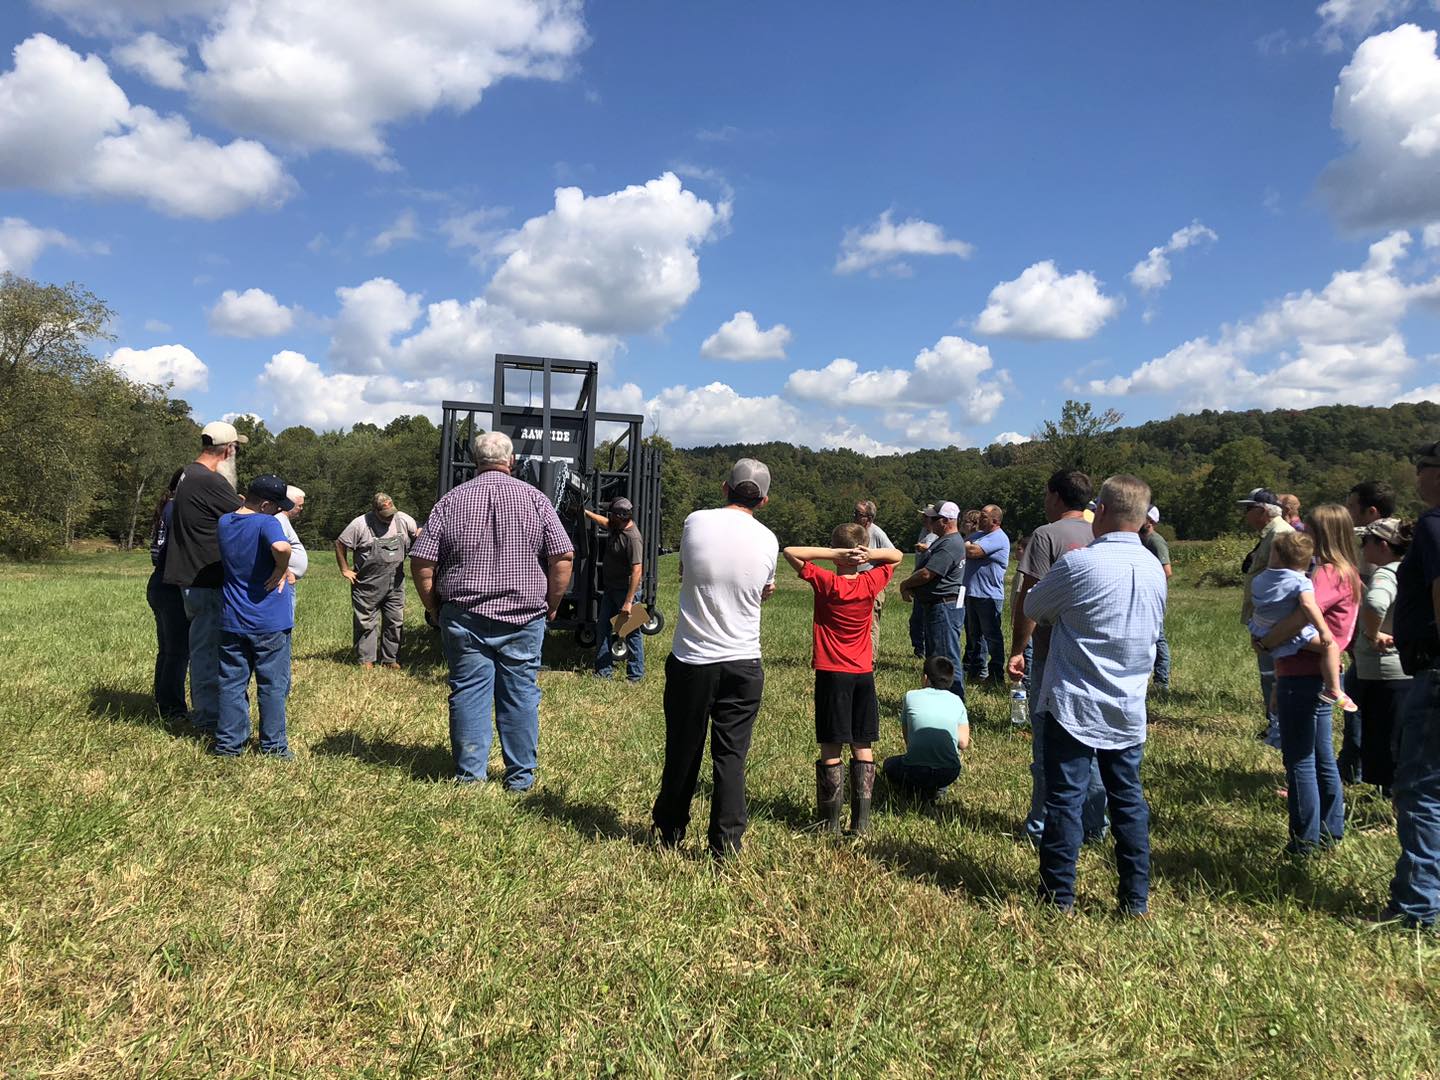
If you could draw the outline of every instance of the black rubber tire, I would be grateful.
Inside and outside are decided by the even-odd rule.
[[[657,608],[651,608],[650,618],[641,628],[641,632],[649,637],[661,632],[666,624],[664,612]]]
[[[575,630],[575,636],[576,642],[582,649],[589,649],[594,647],[597,643],[598,639],[595,627],[592,625],[582,625]]]
[[[625,659],[628,655],[628,648],[624,638],[617,637],[612,639],[611,648],[611,656],[615,659]]]

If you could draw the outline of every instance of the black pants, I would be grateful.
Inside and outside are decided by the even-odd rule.
[[[1361,722],[1360,771],[1364,782],[1378,786],[1388,794],[1394,780],[1395,762],[1392,746],[1396,721],[1413,680],[1380,680],[1356,679],[1356,697],[1360,709]]]
[[[164,584],[157,570],[147,582],[147,599],[155,616],[157,635],[157,649],[153,685],[153,693],[158,712],[167,717],[183,717],[186,713],[186,676],[189,659],[189,620],[180,587]]]
[[[764,686],[763,668],[759,659],[696,665],[687,664],[670,655],[665,666],[664,710],[666,721],[665,761],[660,790],[651,816],[666,842],[679,842],[687,827],[708,731],[710,735],[713,778],[709,840],[711,852],[720,856],[739,850],[747,822],[745,791],[745,763]]]

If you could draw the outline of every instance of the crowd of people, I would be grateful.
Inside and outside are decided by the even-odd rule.
[[[877,766],[892,786],[933,800],[958,780],[971,737],[965,683],[1011,691],[1013,716],[1032,727],[1031,802],[1020,832],[1039,848],[1041,897],[1061,910],[1072,909],[1079,846],[1113,834],[1120,911],[1142,917],[1149,910],[1149,815],[1140,770],[1152,696],[1169,692],[1172,659],[1164,628],[1171,560],[1148,485],[1135,476],[1113,475],[1096,487],[1084,472],[1061,469],[1046,481],[1045,524],[1013,545],[1018,556],[1006,649],[1004,610],[1012,546],[999,505],[966,512],[949,500],[925,507],[912,568],[895,590],[908,605],[918,686],[905,695],[898,721],[906,749]],[[1440,642],[1440,443],[1416,452],[1417,489],[1427,509],[1413,526],[1395,518],[1395,492],[1379,481],[1354,485],[1344,504],[1319,505],[1302,518],[1296,500],[1258,487],[1239,502],[1244,523],[1259,535],[1244,563],[1242,618],[1257,656],[1266,739],[1282,751],[1291,854],[1308,857],[1343,838],[1344,783],[1362,779],[1395,801],[1401,852],[1383,919],[1429,927],[1440,910]],[[819,827],[840,833],[848,778],[851,834],[869,828],[880,726],[874,671],[887,592],[905,555],[889,541],[868,499],[830,533],[829,546],[784,548],[756,516],[770,500],[771,474],[761,461],[737,460],[722,486],[722,505],[688,515],[680,543],[680,594],[672,644],[664,669],[665,758],[651,818],[658,843],[672,847],[685,839],[707,740],[713,768],[708,847],[720,859],[739,851],[747,824],[745,764],[764,690],[760,619],[782,559],[812,588],[816,810]],[[381,492],[335,541],[336,562],[351,586],[355,656],[361,667],[398,667],[408,558],[416,593],[439,634],[448,670],[450,734],[457,782],[486,780],[492,739],[498,733],[506,790],[524,792],[536,783],[542,641],[570,589],[575,544],[545,494],[513,476],[514,448],[502,432],[474,437],[475,476],[439,498],[422,527]],[[157,623],[156,707],[210,736],[212,753],[234,757],[250,745],[248,685],[257,685],[260,754],[290,757],[285,719],[296,586],[308,564],[294,525],[306,496],[276,475],[257,476],[238,494],[236,457],[246,440],[227,422],[206,425],[198,458],[176,473],[155,520],[149,598]],[[646,677],[638,614],[644,547],[625,498],[584,512],[605,530],[595,675],[609,678],[619,658],[632,682]],[[1330,729],[1337,706],[1348,717],[1338,762]]]

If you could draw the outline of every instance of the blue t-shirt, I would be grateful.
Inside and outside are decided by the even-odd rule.
[[[224,575],[222,594],[221,630],[234,633],[252,635],[273,633],[293,629],[294,619],[289,584],[282,590],[264,590],[264,585],[274,571],[275,563],[271,545],[277,542],[287,542],[283,528],[275,517],[269,514],[232,512],[219,517],[217,530]]]
[[[965,563],[964,582],[967,598],[983,598],[995,600],[1004,600],[1004,580],[1010,552],[1010,539],[1001,528],[986,532],[975,532],[966,537],[966,542],[978,545],[986,554],[981,558],[967,558]]]
[[[945,769],[959,767],[958,730],[960,726],[968,726],[968,714],[964,702],[948,689],[923,688],[907,692],[904,698],[900,720],[908,743],[903,759],[907,765]]]

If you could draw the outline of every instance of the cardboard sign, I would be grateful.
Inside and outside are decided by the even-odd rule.
[[[628,619],[622,613],[617,613],[611,620],[613,635],[624,638],[647,623],[650,617],[649,610],[639,604],[634,604]]]

